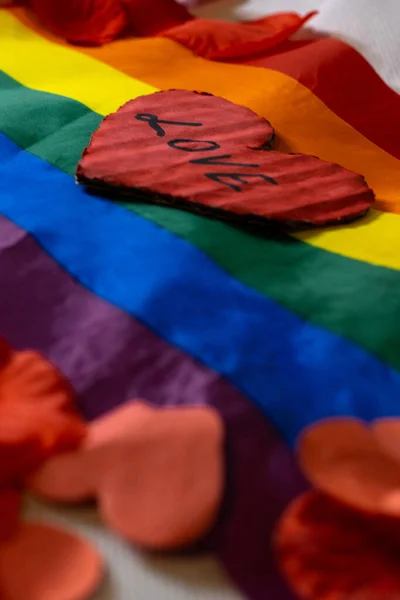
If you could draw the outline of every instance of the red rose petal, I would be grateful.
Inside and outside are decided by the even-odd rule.
[[[128,24],[128,19],[123,4],[120,0],[31,0],[32,8],[43,23],[54,33],[70,42],[81,44],[101,45],[110,42],[120,34]]]
[[[82,600],[89,599],[100,584],[103,576],[103,563],[95,549],[86,541],[72,534],[52,526],[35,523],[21,523],[15,535],[0,544],[0,583],[2,599],[7,600]]]
[[[186,8],[182,5],[174,0],[138,0],[124,0],[124,5],[133,33],[139,36],[154,36],[165,30],[182,24],[193,18]]]
[[[400,520],[390,521],[390,527],[380,528],[380,522],[364,515],[360,515],[316,492],[311,492],[302,496],[289,507],[281,519],[276,531],[275,546],[280,566],[290,585],[302,600],[399,600],[400,594]]]
[[[362,176],[351,172],[338,165],[310,156],[260,150],[270,148],[273,138],[273,130],[270,124],[248,109],[211,95],[177,90],[156,93],[133,100],[105,119],[95,133],[78,166],[77,181],[97,190],[131,196],[133,200],[159,203],[236,221],[264,223],[269,220],[292,224],[322,225],[355,218],[364,214],[374,201],[374,196]]]
[[[338,418],[319,422],[305,430],[299,441],[299,462],[305,474],[316,488],[341,501],[362,510],[374,513],[400,515],[400,504],[394,501],[400,490],[400,467],[392,458],[384,453],[371,432],[363,422],[350,418]]]
[[[38,353],[32,351],[14,352],[9,348],[6,359],[0,367],[0,482],[4,485],[10,482],[18,481],[54,452],[64,451],[76,447],[82,440],[86,431],[85,425],[74,409],[72,391],[70,385],[54,367]]]
[[[279,13],[271,15],[259,20],[246,23],[239,23],[200,19],[195,19],[164,32],[164,36],[176,41],[200,56],[212,60],[229,60],[242,59],[259,53],[272,48],[288,38],[301,28],[317,12],[313,11],[302,17],[294,13]]]

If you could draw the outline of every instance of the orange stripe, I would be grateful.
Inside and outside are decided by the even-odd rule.
[[[375,146],[339,119],[305,88],[291,79],[274,71],[245,67],[228,67],[237,79],[228,78],[226,96],[263,114],[272,117],[279,133],[281,148],[289,148],[344,163],[354,160],[353,164],[346,164],[351,168],[367,174],[369,182],[381,199],[389,202],[400,189],[398,162]],[[82,53],[73,48],[52,43],[28,29],[8,11],[0,11],[0,68],[25,86],[71,97],[103,115],[113,112],[128,100],[156,89]],[[371,211],[369,217],[347,226],[302,233],[296,236],[308,243],[325,250],[374,264],[400,269],[399,220],[399,215]],[[165,40],[143,40],[129,42],[142,51],[146,62],[146,56],[143,47],[163,52],[162,60],[159,55],[153,69],[157,74],[163,66],[168,67],[168,49],[176,50],[178,72],[181,65],[192,70],[199,66],[202,81],[206,84],[204,66],[208,66],[213,70],[221,66],[226,74],[228,66],[212,63],[193,57],[186,51]],[[243,88],[232,90],[232,81],[239,81],[240,74]],[[221,77],[217,84],[223,87]],[[213,72],[214,81],[219,73]],[[255,79],[254,73],[262,75]]]
[[[305,42],[289,41],[279,45],[275,53],[266,53],[265,57],[259,54],[255,57],[223,62],[254,66],[274,70],[288,75],[305,86],[327,105],[335,114],[348,123],[368,139],[396,158],[400,159],[400,146],[396,132],[400,133],[400,96],[386,85],[365,59],[355,50],[345,43],[334,39],[318,39]],[[167,37],[190,48],[191,40],[184,39],[185,27],[180,27],[179,38],[175,40],[172,32],[166,32]]]
[[[400,145],[392,132],[400,131],[400,96],[387,86],[365,59],[354,48],[339,40],[326,38],[303,41],[295,41],[287,40],[279,45],[273,54],[270,48],[263,57],[259,52],[256,57],[237,59],[233,61],[219,60],[219,62],[231,62],[275,70],[288,75],[303,84],[319,98],[337,115],[375,144],[396,158],[400,160]],[[191,49],[194,43],[197,52],[206,51],[206,38],[201,44],[197,39],[204,29],[203,23],[207,24],[206,35],[212,34],[218,44],[219,32],[223,42],[224,30],[215,22],[198,20],[199,25],[196,29],[197,40],[193,40],[193,20],[185,26],[176,27],[166,32],[164,36]],[[86,53],[111,64],[120,70],[128,72],[129,67],[124,67],[118,57],[108,56],[108,48],[106,57],[99,56],[98,49],[94,50],[87,49]],[[30,22],[20,9],[14,13],[29,26],[38,29],[37,24]]]
[[[363,174],[377,195],[377,208],[400,213],[400,163],[356,131],[333,113],[314,95],[306,88],[288,76],[264,68],[230,65],[208,61],[194,55],[181,46],[165,38],[147,38],[122,40],[100,48],[79,48],[80,52],[97,59],[135,78],[162,89],[176,88],[201,90],[210,92],[252,109],[257,113],[269,119],[276,127],[280,141],[279,149],[319,156],[323,159],[339,163],[353,171]],[[13,12],[31,28],[37,28],[20,8]]]

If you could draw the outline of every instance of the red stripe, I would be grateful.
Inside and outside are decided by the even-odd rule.
[[[400,96],[386,85],[365,59],[354,49],[341,41],[327,38],[304,43],[286,42],[279,53],[269,56],[249,59],[241,63],[271,69],[287,74],[308,88],[330,108],[337,115],[374,143],[397,158],[400,158],[400,145],[398,136],[393,132],[400,132]]]
[[[230,59],[223,57],[227,42],[232,44],[233,40],[228,38],[223,24],[203,21],[201,28],[199,21],[195,31],[193,24],[187,24],[164,33],[164,35],[206,58],[210,58],[209,47],[214,50],[214,59],[224,63],[248,65],[275,70],[291,77],[307,87],[337,115],[378,146],[396,158],[400,158],[400,144],[397,136],[392,133],[400,130],[400,96],[386,85],[370,65],[355,49],[343,42],[329,38],[304,41],[285,41],[274,47],[261,50],[254,47],[254,52],[249,52],[249,45],[254,41],[255,23],[235,28],[236,38],[234,42],[244,49],[241,57],[238,52]],[[257,33],[260,33],[258,22]]]
[[[300,82],[328,106],[331,110],[365,137],[396,158],[400,160],[400,144],[394,132],[400,132],[400,96],[386,85],[365,59],[352,47],[341,41],[328,38],[304,41],[286,41],[270,46],[271,38],[276,39],[278,25],[288,33],[288,24],[280,14],[248,24],[215,22],[196,19],[167,31],[162,34],[205,58],[213,55],[218,62],[247,65],[270,69],[283,73]],[[134,75],[118,55],[127,56],[128,46],[109,45],[101,49],[83,47],[79,50],[130,75]],[[13,14],[32,30],[44,35],[44,30],[40,30],[22,9],[14,9]],[[304,22],[304,18],[297,17],[296,28]],[[230,59],[220,57],[230,53],[235,57]],[[237,49],[242,48],[242,55]],[[115,54],[115,60],[110,59]]]

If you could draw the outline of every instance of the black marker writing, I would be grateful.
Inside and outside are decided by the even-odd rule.
[[[200,140],[184,139],[175,139],[168,142],[169,146],[175,149],[184,151],[189,152],[195,152],[212,151],[216,149],[220,148],[220,145],[215,142],[211,141]],[[193,147],[186,147],[182,144],[208,144],[210,147],[199,147],[201,148]]]
[[[277,181],[270,177],[266,175],[262,174],[234,173],[231,174],[227,173],[206,173],[205,176],[218,183],[223,184],[238,192],[242,191],[241,187],[232,183],[222,180],[227,178],[246,184],[250,183],[244,178],[258,177],[263,179],[274,185],[278,185]]]
[[[232,182],[237,182],[243,184],[249,184],[248,178],[257,177],[262,179],[273,185],[278,185],[277,181],[267,175],[250,173],[218,173],[212,172],[203,174],[214,182],[227,186],[237,192],[242,192],[242,187]],[[210,140],[205,140],[183,139],[178,138],[167,142],[168,146],[177,150],[188,152],[211,152],[222,147],[219,144]],[[163,137],[167,134],[161,125],[174,125],[188,127],[201,127],[203,123],[193,123],[158,119],[159,117],[151,113],[140,113],[135,115],[135,119],[140,121],[147,122],[151,128],[155,131],[158,137]],[[212,156],[189,160],[190,164],[205,165],[219,165],[244,168],[260,168],[260,165],[255,163],[243,163],[227,162],[233,156],[227,153],[226,155]],[[226,180],[233,180],[230,182]]]
[[[232,158],[232,155],[227,155],[213,156],[195,159],[188,161],[193,164],[206,165],[219,165],[239,167],[248,168],[258,168],[261,166],[258,164],[238,163],[228,162],[223,159],[228,159]]]
[[[136,115],[135,114],[135,119],[141,121],[148,122],[149,126],[155,131],[158,137],[164,137],[166,134],[164,129],[159,125],[161,124],[176,125],[181,126],[194,127],[198,127],[202,126],[202,123],[194,123],[182,122],[166,120],[162,120],[156,115],[149,113],[141,113]]]

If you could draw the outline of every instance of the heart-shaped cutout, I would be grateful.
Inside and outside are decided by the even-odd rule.
[[[367,513],[400,517],[400,466],[377,440],[373,430],[366,423],[351,417],[338,417],[317,422],[303,431],[299,441],[298,457],[301,468],[315,488],[351,507]]]
[[[294,225],[316,226],[351,220],[364,214],[374,201],[374,195],[363,177],[336,164],[323,161],[315,157],[301,154],[287,154],[271,150],[275,131],[268,122],[248,109],[208,94],[177,90],[171,90],[141,97],[127,103],[115,113],[105,118],[100,127],[94,134],[78,166],[76,176],[78,182],[96,190],[127,195],[133,200],[164,204],[226,219],[259,222],[273,221]]]
[[[45,524],[25,522],[21,522],[12,536],[0,543],[0,584],[2,600],[83,600],[91,598],[101,583],[104,571],[103,561],[94,547],[82,538],[57,527]]]
[[[206,534],[214,523],[221,501],[224,485],[223,436],[224,426],[216,410],[206,407],[155,409],[144,403],[136,401],[110,412],[90,425],[88,435],[80,451],[52,457],[38,470],[30,481],[30,487],[37,493],[48,499],[74,502],[96,497],[100,513],[107,524],[127,539],[143,547],[159,550],[179,548],[194,542]]]

